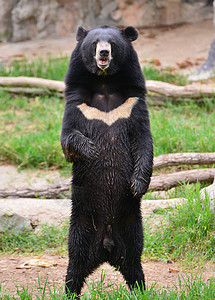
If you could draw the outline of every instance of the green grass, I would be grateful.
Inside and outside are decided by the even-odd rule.
[[[200,185],[196,184],[191,186],[191,187],[184,185],[184,192],[182,197],[188,199],[177,205],[176,208],[168,211],[163,210],[156,212],[164,215],[163,223],[155,230],[147,229],[147,222],[146,222],[144,255],[150,258],[155,258],[169,260],[180,260],[193,265],[200,263],[206,260],[213,262],[215,262],[215,224],[213,215],[210,209],[210,201],[207,196],[203,204],[200,199]],[[154,217],[156,219],[156,213]]]
[[[25,231],[21,233],[13,233],[9,231],[5,231],[2,235],[0,232],[0,254],[7,253],[40,253],[46,250],[53,251],[62,253],[66,253],[67,249],[67,242],[68,230],[69,226],[68,222],[64,222],[66,223],[59,227],[52,225],[43,225],[39,228],[39,232]]]
[[[94,300],[98,299],[113,300],[123,300],[127,299],[136,300],[181,300],[206,300],[215,298],[215,280],[212,278],[205,282],[200,278],[191,276],[190,278],[179,278],[179,286],[166,290],[162,290],[155,285],[147,286],[146,291],[141,293],[140,288],[130,292],[125,285],[113,286],[109,286],[107,289],[104,285],[104,274],[102,274],[100,282],[88,284],[89,292],[86,292],[79,298],[83,300]],[[49,299],[56,300],[64,300],[68,299],[64,292],[64,287],[56,288],[55,283],[51,286],[47,283],[47,279],[43,285],[38,278],[38,288],[33,288],[22,286],[17,288],[16,297],[4,292],[1,293],[1,284],[0,287],[0,299],[5,300],[30,300],[34,299],[41,300]],[[75,295],[70,298],[70,300],[75,299]]]
[[[213,109],[208,110],[208,106],[204,105],[200,106],[194,103],[189,104],[185,104],[175,105],[169,104],[168,107],[162,108],[150,108],[150,116],[152,133],[154,141],[154,150],[155,156],[168,153],[185,152],[215,152],[215,143],[211,143],[214,139],[215,117],[215,110]]]
[[[14,98],[5,93],[1,93],[0,132],[1,143],[0,148],[0,159],[14,164],[22,168],[27,167],[32,168],[47,168],[53,166],[57,168],[61,168],[67,166],[60,145],[60,134],[64,103],[62,99],[46,97],[40,97],[30,98],[18,97]]]
[[[15,98],[4,92],[0,92],[0,137],[1,141],[0,148],[0,161],[12,163],[21,168],[47,168],[51,167],[62,168],[68,168],[69,164],[66,163],[60,145],[60,139],[61,125],[64,107],[64,101],[57,97],[38,97],[28,98],[20,96]],[[190,104],[170,105],[160,108],[150,108],[151,127],[154,141],[154,150],[155,156],[168,153],[183,152],[215,152],[215,143],[212,142],[214,138],[215,118],[215,110],[209,109],[207,105],[200,106],[196,104],[192,103]]]
[[[154,66],[150,64],[143,66],[143,72],[145,76],[146,80],[152,80],[161,81],[174,84],[177,85],[184,85],[188,82],[187,81],[186,77],[179,73],[172,72],[170,68],[163,69],[159,69]]]
[[[16,60],[12,61],[9,67],[4,66],[0,68],[0,76],[13,77],[19,76],[36,77],[48,79],[57,80],[63,81],[69,62],[69,57],[65,56],[60,57],[56,58],[56,57],[49,56],[48,58],[44,59],[42,57],[38,57],[31,61],[30,61],[26,58],[20,61]]]

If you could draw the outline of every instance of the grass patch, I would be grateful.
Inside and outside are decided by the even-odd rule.
[[[186,279],[179,277],[179,286],[166,290],[162,290],[154,285],[146,287],[146,291],[142,292],[138,289],[131,291],[124,285],[104,287],[104,274],[102,274],[100,282],[88,284],[89,292],[86,292],[79,298],[83,300],[94,300],[98,299],[113,300],[117,299],[122,300],[126,299],[137,300],[173,300],[177,299],[180,300],[194,300],[206,300],[215,298],[215,280],[212,278],[205,283],[201,278],[195,278],[192,276]],[[56,288],[55,283],[52,286],[47,283],[47,279],[43,285],[38,278],[38,287],[33,288],[25,287],[26,286],[17,287],[17,296],[13,296],[2,291],[2,295],[0,299],[5,300],[30,299],[28,300],[37,299],[41,299],[64,300],[68,299],[64,292],[64,287]],[[75,299],[75,295],[69,298],[71,300]],[[0,284],[0,294],[2,288]]]
[[[0,161],[12,163],[16,165],[20,168],[47,168],[51,167],[68,169],[71,166],[65,161],[60,144],[60,138],[61,126],[64,108],[64,101],[57,97],[40,97],[28,98],[20,96],[15,98],[4,92],[0,92],[1,101],[0,106],[0,137],[1,141],[0,150]],[[215,152],[215,143],[212,143],[215,125],[215,110],[208,111],[208,107],[192,103],[190,104],[176,106],[169,104],[168,107],[156,109],[150,107],[150,113],[151,125],[154,143],[154,150],[155,156],[168,153],[183,152]]]
[[[20,97],[14,98],[5,93],[1,93],[0,132],[1,143],[0,148],[0,159],[14,164],[22,168],[30,168],[34,167],[41,168],[46,168],[54,166],[56,168],[60,168],[68,166],[65,161],[60,144],[60,135],[63,111],[64,107],[64,101],[56,97],[44,97],[26,98]]]
[[[214,139],[215,117],[215,110],[208,110],[207,104],[200,106],[194,103],[187,104],[173,105],[170,102],[167,108],[150,108],[150,116],[151,126],[154,143],[154,150],[155,156],[168,153],[187,152],[215,152],[215,143],[210,142]]]
[[[199,193],[201,185],[197,184],[190,187],[185,185],[184,190],[183,197],[187,199],[182,204],[178,204],[175,209],[166,214],[163,222],[158,229],[152,230],[148,228],[146,222],[145,239],[145,243],[144,254],[150,258],[156,258],[168,260],[175,260],[179,259],[190,264],[200,263],[205,260],[208,260],[214,263],[215,251],[214,253],[215,245],[215,224],[213,215],[210,210],[210,201],[208,196],[202,204]]]
[[[26,231],[22,233],[13,233],[6,231],[2,234],[0,234],[0,253],[17,253],[15,254],[22,253],[40,253],[47,249],[51,252],[52,251],[63,253],[62,252],[66,253],[67,249],[67,242],[68,230],[69,226],[68,222],[64,222],[66,223],[59,227],[52,225],[43,225],[40,227],[38,232],[30,231]]]
[[[159,69],[154,66],[150,64],[148,65],[143,66],[143,72],[145,76],[146,80],[152,80],[161,81],[165,82],[170,83],[181,86],[186,84],[187,82],[186,76],[183,75],[179,73],[173,72],[172,73],[171,68]]]
[[[23,76],[32,77],[36,77],[55,80],[63,81],[69,62],[69,57],[67,56],[62,56],[57,58],[55,57],[50,56],[45,59],[41,57],[38,57],[30,61],[26,58],[20,61],[18,60],[14,60],[11,62],[9,67],[3,65],[0,69],[0,76],[10,77]]]

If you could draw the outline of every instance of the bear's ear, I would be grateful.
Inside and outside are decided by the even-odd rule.
[[[127,40],[128,39],[131,42],[136,40],[138,37],[138,32],[133,26],[130,26],[126,27],[123,31],[122,29],[123,33],[123,34]]]
[[[85,38],[88,32],[89,31],[85,30],[82,26],[79,26],[76,33],[76,39],[78,42]]]

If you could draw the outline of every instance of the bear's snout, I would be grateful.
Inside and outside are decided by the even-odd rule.
[[[99,69],[104,70],[108,68],[111,60],[112,59],[111,54],[111,44],[107,42],[98,42],[96,46],[96,55],[95,57],[98,68],[101,68]]]

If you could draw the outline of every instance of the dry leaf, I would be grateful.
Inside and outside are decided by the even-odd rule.
[[[187,68],[193,66],[193,63],[188,59],[186,59],[181,62],[176,62],[176,64],[177,64],[179,68]]]
[[[23,54],[19,53],[21,54],[16,54],[9,56],[11,57],[15,57],[20,58],[18,57],[23,58],[25,57],[25,54]]]
[[[170,268],[168,270],[169,273],[179,273],[179,270],[174,269]]]
[[[22,264],[18,267],[16,267],[21,269],[24,268],[28,269],[34,267],[50,267],[55,266],[58,264],[55,261],[43,259],[37,258],[36,258],[29,260]]]
[[[161,66],[161,63],[159,59],[158,58],[154,58],[156,59],[152,59],[154,60],[152,61],[154,65],[159,66]]]

